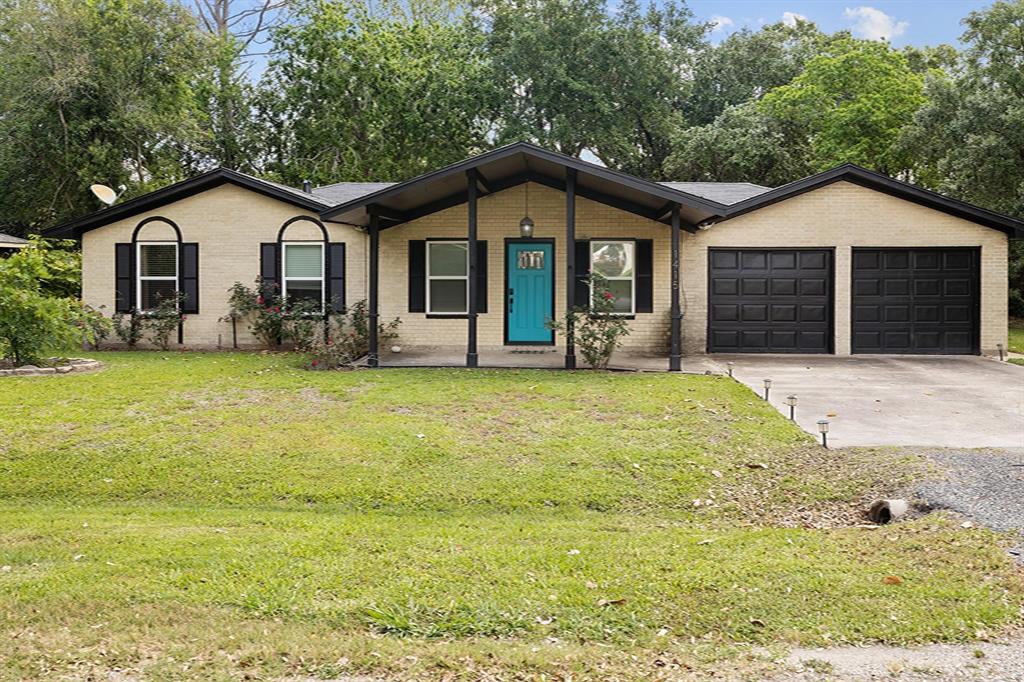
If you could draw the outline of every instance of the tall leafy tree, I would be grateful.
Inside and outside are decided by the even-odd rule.
[[[291,183],[307,179],[322,183],[346,180],[401,180],[461,159],[487,145],[488,112],[492,99],[490,74],[483,50],[483,36],[467,15],[445,19],[374,12],[365,6],[325,0],[310,0],[296,8],[295,21],[274,32],[274,55],[262,89],[261,111],[268,126],[268,169]]]
[[[928,101],[905,131],[904,148],[922,160],[921,180],[936,189],[1010,215],[1024,218],[1024,0],[997,2],[984,10],[971,13],[965,20],[966,29],[961,41],[968,45],[951,76],[935,73],[929,77],[926,89]],[[1011,258],[1011,298],[1013,314],[1024,317],[1024,243],[1017,241],[1013,246]]]
[[[653,178],[664,176],[664,162],[671,150],[671,133],[679,125],[689,82],[684,78],[707,27],[693,22],[692,15],[683,3],[672,1],[643,8],[634,0],[625,0],[612,10],[604,0],[481,0],[477,6],[488,22],[488,50],[501,96],[498,102],[497,141],[529,140],[574,156],[588,150],[609,166]]]
[[[192,16],[180,6],[160,0],[2,0],[0,8],[0,230],[22,233],[98,208],[87,188],[90,183],[127,184],[132,194],[182,175],[180,150],[198,141],[202,134],[192,89],[205,60],[205,44]]]
[[[832,42],[850,37],[847,33],[841,32],[830,36],[821,32],[813,22],[798,19],[792,26],[781,22],[765,26],[756,32],[745,28],[733,33],[716,45],[708,44],[698,54],[693,72],[693,87],[686,104],[687,121],[693,125],[704,125],[710,123],[728,107],[758,99],[772,89],[789,83],[802,72],[807,61],[824,52]]]
[[[907,57],[884,43],[851,39],[836,42],[827,53],[809,59],[803,72],[790,83],[779,87],[766,94],[761,103],[764,111],[776,119],[789,121],[806,129],[810,137],[811,164],[818,171],[845,162],[852,162],[895,176],[908,174],[915,166],[915,157],[898,144],[901,130],[925,102],[923,77],[911,70]]]

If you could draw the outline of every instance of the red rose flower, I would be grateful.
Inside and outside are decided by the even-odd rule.
[[[317,366],[318,362],[318,360],[317,359],[313,359],[311,363],[312,366]]]
[[[615,297],[609,292],[605,292],[603,297],[607,300],[611,300]]]
[[[264,303],[264,299],[262,296],[258,296],[257,301],[258,305],[263,305]]]

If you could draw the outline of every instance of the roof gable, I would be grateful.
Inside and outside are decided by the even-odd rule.
[[[1002,231],[1013,237],[1024,237],[1024,222],[1013,218],[906,183],[852,164],[845,164],[837,167],[753,196],[728,207],[724,221],[840,181],[845,181],[950,214],[984,226]]]
[[[82,233],[143,212],[149,211],[225,184],[232,184],[313,212],[318,212],[329,206],[331,202],[294,188],[224,168],[219,168],[195,177],[176,183],[122,203],[111,206],[43,231],[44,235],[54,237],[80,237]]]

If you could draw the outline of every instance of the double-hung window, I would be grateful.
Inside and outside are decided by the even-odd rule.
[[[320,243],[284,243],[282,257],[283,270],[282,283],[282,294],[285,300],[293,304],[299,301],[312,301],[323,311],[325,293],[324,280],[324,245]]]
[[[635,313],[635,263],[636,243],[631,240],[592,240],[590,244],[591,268],[591,301],[594,295],[593,287],[595,274],[601,279],[613,297],[612,302],[613,314],[631,315]]]
[[[469,280],[468,241],[427,241],[426,246],[426,274],[427,278],[426,297],[426,309],[428,314],[446,315],[467,314],[468,310]]]
[[[178,244],[174,242],[138,242],[136,255],[138,264],[136,309],[143,312],[156,310],[162,300],[172,298],[177,290],[178,270]]]

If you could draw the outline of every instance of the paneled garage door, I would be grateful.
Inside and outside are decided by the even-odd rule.
[[[832,349],[832,250],[822,249],[709,249],[709,301],[708,352],[829,353]]]
[[[857,353],[930,354],[974,354],[978,353],[979,325],[979,250],[971,248],[921,248],[917,249],[853,249],[852,331],[852,352]]]

